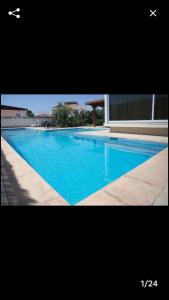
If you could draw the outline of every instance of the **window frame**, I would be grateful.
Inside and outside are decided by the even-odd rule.
[[[153,121],[158,122],[158,121],[161,122],[168,122],[168,119],[154,119],[155,111],[155,99],[156,95],[154,93],[154,110]]]
[[[116,121],[110,120],[110,111],[109,107],[110,109],[109,100],[110,100],[109,97],[110,94],[106,94],[105,97],[105,123],[119,123],[117,122],[124,123],[153,123],[168,122],[168,119],[157,119],[159,120],[154,119],[155,105],[155,96],[157,95],[153,94],[152,95],[152,106],[151,119],[145,120],[114,120]]]

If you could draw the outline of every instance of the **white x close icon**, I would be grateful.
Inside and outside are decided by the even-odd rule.
[[[150,9],[150,17],[153,16],[157,17],[155,16],[157,16],[156,13],[157,10],[154,10],[154,11]]]

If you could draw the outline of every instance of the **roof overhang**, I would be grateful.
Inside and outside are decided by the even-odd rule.
[[[85,105],[89,105],[93,107],[104,107],[104,99],[99,99],[97,100],[91,100],[87,102],[85,102]]]

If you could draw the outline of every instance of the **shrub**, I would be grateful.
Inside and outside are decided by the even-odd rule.
[[[86,110],[81,111],[75,110],[66,106],[67,105],[61,104],[57,106],[57,108],[53,114],[53,119],[56,120],[59,127],[69,127],[88,126],[92,125],[93,121],[93,111],[84,111]],[[96,109],[96,125],[103,125],[104,119],[104,109]]]

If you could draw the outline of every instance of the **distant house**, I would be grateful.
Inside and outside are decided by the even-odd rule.
[[[42,123],[42,122],[51,120],[52,118],[52,114],[42,113],[38,114],[36,114],[35,117],[35,125],[41,125]]]
[[[43,113],[39,114],[36,114],[35,117],[37,119],[51,119],[52,118],[52,114],[48,114]]]
[[[70,102],[65,102],[61,103],[61,104],[66,106],[74,110],[78,110],[79,112],[85,110],[83,108],[78,102],[74,101],[68,101]],[[59,102],[57,105],[52,108],[52,112],[54,113],[60,104]]]
[[[5,105],[1,105],[1,118],[25,118],[27,117],[27,113],[28,109],[19,107],[9,106]]]

